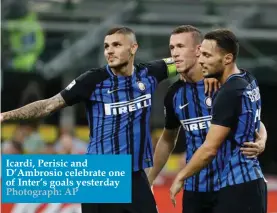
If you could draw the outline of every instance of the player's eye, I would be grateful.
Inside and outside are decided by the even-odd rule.
[[[205,52],[202,52],[202,55],[207,58],[211,57],[209,56],[211,55]]]
[[[122,45],[119,43],[114,43],[113,46],[116,47],[120,47]]]

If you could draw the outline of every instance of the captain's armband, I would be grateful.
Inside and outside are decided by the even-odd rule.
[[[162,60],[166,63],[167,67],[167,71],[168,77],[173,77],[177,75],[177,69],[175,64],[172,58],[165,58]]]

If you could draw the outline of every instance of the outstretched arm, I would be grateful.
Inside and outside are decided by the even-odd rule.
[[[48,99],[46,99],[34,102],[17,109],[10,111],[2,113],[1,114],[1,122],[11,120],[23,120],[39,118],[45,117],[54,112],[66,106],[66,104],[63,98],[60,93]]]
[[[71,82],[66,88],[56,95],[51,98],[38,101],[32,103],[18,109],[6,112],[1,114],[0,118],[1,122],[11,120],[23,120],[40,118],[45,117],[58,110],[62,108],[67,106],[71,106],[80,102],[88,100],[92,92],[95,88],[98,83],[104,80],[109,77],[107,73],[99,71],[99,69],[94,69],[94,68],[82,74]]]

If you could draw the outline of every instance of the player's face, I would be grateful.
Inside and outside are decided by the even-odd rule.
[[[134,54],[134,45],[135,45],[131,38],[127,35],[116,33],[115,34],[109,35],[105,37],[104,44],[104,54],[107,61],[107,62],[111,68],[116,68],[124,66],[128,64],[130,60],[130,59]]]
[[[197,59],[200,53],[199,52],[199,45],[196,45],[192,35],[191,33],[178,33],[180,34],[175,34],[171,35],[170,40],[169,49],[170,47],[171,56],[173,59],[176,65],[177,71],[180,73],[185,72],[187,71],[197,63]]]
[[[200,50],[201,54],[199,58],[199,63],[201,64],[202,68],[203,76],[206,78],[216,78],[222,75],[223,72],[225,67],[223,63],[224,54],[222,52],[218,47],[216,41],[212,40],[204,40],[201,45]]]

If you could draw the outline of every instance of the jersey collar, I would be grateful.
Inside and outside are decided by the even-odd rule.
[[[243,77],[247,74],[246,73],[245,71],[240,69],[241,73],[235,74],[230,75],[227,79],[226,82],[230,80],[231,78],[236,77]]]
[[[135,76],[136,68],[137,67],[133,66],[133,72],[131,76],[118,76],[114,74],[109,66],[110,65],[106,65],[106,69],[109,75],[113,78],[124,79],[133,78]]]

